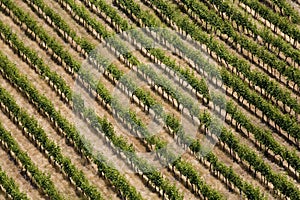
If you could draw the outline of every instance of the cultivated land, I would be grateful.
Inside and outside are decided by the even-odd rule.
[[[300,2],[296,0],[242,0],[238,1],[220,0],[72,0],[0,0],[0,187],[0,199],[159,199],[300,199],[300,116]]]

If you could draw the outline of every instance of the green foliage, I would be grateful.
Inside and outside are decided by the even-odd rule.
[[[260,14],[259,15],[273,24],[277,27],[284,33],[292,37],[295,41],[300,42],[300,32],[295,25],[294,25],[288,21],[289,20],[285,18],[278,15],[280,14],[276,13],[275,13],[266,6],[260,3],[259,1],[255,0],[240,0],[240,2],[241,2],[248,6],[256,12]]]
[[[51,181],[49,176],[40,171],[36,165],[35,166],[26,152],[22,151],[17,143],[8,131],[4,129],[1,123],[0,125],[0,140],[6,143],[9,149],[13,152],[16,157],[22,164],[25,169],[30,173],[37,184],[50,198],[60,200],[58,199],[63,199],[63,196],[59,193],[55,187],[53,182]],[[2,103],[9,108],[12,113],[18,120],[22,121],[22,124],[29,121],[33,123],[28,123],[26,128],[30,133],[34,134],[40,130],[41,130],[36,121],[32,121],[33,119],[26,113],[20,108],[19,108],[14,99],[12,99],[10,95],[2,88],[0,88],[0,98]],[[9,194],[11,194],[14,199],[28,199],[25,194],[19,192],[18,188],[12,180],[7,178],[2,171],[0,174],[0,184],[4,186]],[[35,135],[37,140],[43,139],[43,136],[39,136]],[[46,143],[49,147],[50,143],[45,141],[42,143],[43,147]]]
[[[11,111],[18,121],[20,121],[23,127],[26,128],[29,133],[33,134],[36,140],[41,143],[41,144],[61,167],[66,173],[70,177],[75,181],[76,185],[82,189],[84,193],[85,193],[94,199],[102,199],[101,194],[94,186],[90,185],[88,181],[83,174],[78,171],[68,158],[64,157],[61,152],[60,148],[52,141],[48,138],[46,132],[39,126],[37,121],[20,108],[8,93],[1,87],[1,100],[7,108]],[[30,99],[37,103],[39,108],[43,109],[52,118],[57,121],[59,126],[65,129],[67,128],[71,129],[71,127],[61,126],[66,121],[61,116],[54,108],[51,102],[43,96],[39,94],[37,90],[31,85],[25,76],[20,75],[15,65],[10,62],[1,52],[0,56],[0,60],[2,60],[0,67],[2,71],[7,77],[10,81],[14,83],[21,88],[24,93],[28,95]],[[53,192],[53,188],[48,191],[48,186],[45,189],[47,192]],[[57,196],[57,194],[53,194],[51,193],[50,196]],[[46,185],[52,186],[50,183]],[[67,135],[70,137],[70,134]]]
[[[0,168],[0,185],[4,188],[6,193],[10,195],[11,195],[12,198],[18,200],[27,200],[29,199],[25,193],[20,192],[19,187],[15,182],[13,178],[8,177],[6,173]],[[2,138],[4,134],[8,134],[9,133],[5,131],[1,124],[0,125],[0,134],[1,134],[0,138],[1,138],[0,140],[6,142],[8,139],[8,142],[11,142],[12,138],[8,136],[9,137],[5,137],[5,140],[2,140]],[[12,149],[13,153],[15,149]]]

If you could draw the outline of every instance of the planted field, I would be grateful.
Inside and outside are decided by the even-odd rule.
[[[237,1],[219,0],[0,0],[0,150],[0,199],[152,199],[213,199],[300,199],[300,99],[300,3],[296,0],[241,0]]]

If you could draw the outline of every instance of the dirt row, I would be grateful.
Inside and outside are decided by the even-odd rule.
[[[1,191],[0,192],[0,200],[5,200],[5,198],[6,198],[4,193]]]
[[[114,90],[114,86],[112,84],[102,77],[100,79],[102,83],[104,83],[106,87],[107,87],[111,90],[110,91]],[[146,116],[142,116],[141,111],[140,113],[139,111],[138,116],[142,118],[143,122],[146,120],[148,121],[147,117]],[[183,191],[184,191],[185,195],[188,196],[189,191],[185,188],[181,186],[180,190]],[[134,138],[130,137],[130,141],[133,141],[135,145],[136,144],[137,144],[137,138]],[[169,178],[170,176],[170,174],[166,173],[163,174]],[[136,108],[133,104],[129,106],[133,109]],[[120,64],[118,61],[113,61],[117,63],[117,64],[119,68]],[[127,71],[129,70],[126,68],[124,69],[122,70],[122,67],[121,68],[122,71]],[[120,133],[121,131],[116,130],[117,133]],[[97,113],[98,110],[99,109],[95,109]],[[141,148],[142,147],[138,148],[136,148],[140,150]],[[113,59],[115,60],[117,58]],[[93,71],[92,74],[94,74]],[[102,115],[100,114],[99,114],[100,116]],[[126,98],[128,97],[123,97]],[[136,142],[134,142],[135,140]],[[112,120],[113,122],[113,119]],[[119,129],[119,126],[118,127]],[[126,136],[126,133],[125,134]]]
[[[69,181],[64,178],[62,174],[55,169],[49,162],[47,158],[38,150],[30,140],[26,138],[18,128],[6,117],[1,112],[0,117],[1,121],[3,122],[3,126],[11,133],[19,145],[21,149],[22,150],[28,154],[35,165],[43,172],[47,174],[51,174],[51,179],[52,181],[55,185],[58,191],[64,196],[69,199],[78,199],[78,197],[76,196],[74,188],[70,185]],[[5,84],[1,83],[2,88],[3,87],[8,86]],[[7,87],[7,89],[12,89],[8,87]],[[11,92],[13,91],[9,90],[7,91]]]
[[[203,174],[207,174],[209,175],[205,179],[211,185],[215,188],[217,184],[218,185],[216,189],[221,189],[222,193],[227,195],[224,196],[228,196],[228,194],[225,188],[225,192],[224,189],[219,182],[220,181],[215,181],[216,178],[210,175],[209,171],[206,168],[206,171],[200,163],[199,165],[199,161],[196,161],[195,158],[191,158],[191,156],[186,156],[185,160],[189,161],[194,160],[194,163],[198,163],[196,167],[197,169],[201,168]],[[222,161],[226,160],[225,164],[226,163],[228,166],[234,165],[234,170],[240,172],[242,173],[240,174],[247,174],[247,181],[250,180],[256,186],[260,186],[260,189],[265,190],[260,184],[257,180],[252,177],[243,169],[237,164],[231,161],[233,160],[227,157],[229,156],[224,154],[219,158]],[[169,102],[167,104],[163,101],[160,102],[164,102],[164,107],[166,112],[172,113],[179,116],[180,114],[177,110],[172,107]],[[213,152],[217,155],[218,155],[222,154],[221,150],[219,148],[215,147],[214,149],[213,147]],[[146,59],[139,55],[138,58],[144,63],[146,63],[150,61]],[[162,70],[157,68],[154,69],[156,69],[158,74],[162,74],[163,72]],[[189,94],[185,94],[189,96],[191,95]],[[151,91],[149,90],[148,90],[146,91]],[[164,137],[162,136],[161,136],[159,137]],[[223,158],[224,155],[224,160]]]
[[[34,116],[41,125],[46,132],[48,137],[61,147],[62,152],[64,156],[68,156],[78,169],[82,170],[91,183],[102,189],[102,193],[110,197],[111,193],[111,190],[104,180],[97,177],[97,169],[93,166],[84,166],[86,165],[80,156],[75,152],[74,148],[67,145],[63,137],[57,134],[56,132],[50,124],[48,120],[44,118],[37,112],[36,108],[32,105],[28,103],[27,99],[21,96],[19,92],[11,87],[6,81],[6,84],[1,86],[7,89],[10,88],[10,92],[17,101],[17,103],[27,110],[28,113]],[[56,95],[52,90],[46,83],[39,80],[40,78],[24,63],[19,59],[17,55],[13,54],[13,52],[6,46],[1,45],[5,51],[5,55],[7,55],[10,60],[17,64],[17,66],[21,71],[27,75],[29,81],[37,88],[39,92],[47,97],[52,100],[53,104],[59,107],[60,105],[58,104],[59,100]],[[64,181],[61,180],[57,180],[53,183],[60,183]],[[66,106],[63,105],[60,107],[60,111]],[[67,185],[58,188],[68,188]],[[51,166],[47,161],[47,165],[44,166]],[[53,96],[49,97],[49,92]],[[37,161],[40,159],[36,159]]]
[[[266,129],[268,129],[268,127],[264,124],[257,118],[256,118],[246,109],[240,105],[238,103],[238,110],[239,110],[246,114],[248,118],[252,123],[257,125]],[[299,151],[296,151],[295,147],[292,146],[281,137],[277,134],[273,134],[273,136],[277,141],[288,149],[292,151],[295,150],[298,156],[300,154]],[[255,148],[254,144],[247,139],[246,139],[245,143],[246,142],[249,147],[249,145],[254,149],[255,149],[259,156],[260,154],[262,158],[263,157],[264,157],[263,153],[256,147]],[[283,170],[285,170],[281,167],[272,162],[268,161],[268,165],[269,163],[275,171],[282,173]],[[236,132],[233,127],[226,125],[227,128],[232,130],[235,135],[239,138],[242,143],[244,142],[245,138],[241,136],[241,134]],[[217,91],[217,90],[222,93],[225,93],[222,89],[214,87],[210,84],[209,85],[209,90],[212,91]],[[226,101],[229,101],[233,98],[229,95],[226,96]],[[202,78],[199,74],[195,73],[196,77],[200,78],[198,79]],[[188,68],[187,66],[183,64],[182,67],[187,69]],[[253,142],[255,140],[252,135],[251,139],[252,139]],[[171,55],[172,59],[174,56]],[[237,99],[236,95],[234,98]]]
[[[290,38],[287,34],[283,33],[277,26],[276,32],[276,36],[277,35],[281,37],[286,41],[292,44],[293,44],[294,40]],[[264,25],[264,22],[266,22],[267,29],[268,28],[274,30],[274,27],[276,27],[258,14],[260,13],[257,13],[257,19],[255,19],[259,22],[257,23],[260,23]],[[242,9],[243,9],[247,10],[245,11],[250,14],[252,18],[252,15],[254,15],[254,11],[251,11],[247,5],[247,8],[245,9],[245,5],[239,2],[235,2],[235,4],[236,4]],[[299,49],[299,43],[296,44],[296,49]]]
[[[271,129],[270,130],[269,126],[264,123],[262,123],[259,119],[254,116],[254,114],[252,114],[249,112],[248,112],[244,109],[242,109],[251,115],[248,116],[251,116],[252,121],[253,121],[257,124],[258,124],[263,127],[268,129],[273,132],[275,131]],[[275,138],[278,138],[280,143],[288,144],[287,145],[287,146],[289,150],[291,146],[289,144],[284,138],[280,138],[277,134],[274,134]],[[235,52],[232,49],[228,49],[233,53]],[[291,149],[295,149],[293,146]],[[281,89],[285,89],[287,88],[283,88]],[[294,96],[296,99],[295,95]],[[222,42],[221,40],[220,42]]]
[[[253,70],[256,69],[260,72],[264,74],[268,75],[268,74],[265,69],[266,68],[262,69],[262,67],[257,65],[257,64],[252,63],[248,58],[241,53],[239,51],[238,54],[235,47],[232,47],[227,44],[219,37],[215,37],[216,41],[217,40],[226,47],[227,47],[227,51],[228,50],[234,55],[235,55],[241,59],[243,59],[247,60],[251,67],[249,68]],[[287,79],[286,78],[282,76],[280,82],[276,78],[269,76],[269,79],[275,82],[279,83],[279,85],[283,91],[286,90],[290,91],[292,97],[296,99],[299,97],[297,95],[293,93],[293,91],[284,84],[282,83],[287,81]],[[254,42],[255,41],[251,38],[246,36],[248,39]],[[254,57],[255,63],[257,63],[257,57]],[[276,77],[279,77],[279,73],[276,73]],[[283,79],[283,82],[281,82],[282,81]],[[300,101],[299,102],[300,104]]]
[[[18,186],[21,192],[25,193],[30,199],[45,199],[45,197],[39,193],[37,189],[28,181],[24,178],[21,174],[20,168],[15,165],[13,161],[7,153],[1,148],[0,149],[0,155],[1,159],[0,160],[0,164],[2,169],[7,175],[9,177],[13,178],[15,182]],[[0,199],[5,199],[4,194],[1,191]],[[1,112],[0,117],[3,118],[3,114],[4,115],[1,110]],[[4,118],[6,117],[5,115]]]
[[[279,167],[277,166],[273,163],[271,164],[276,166],[274,167],[277,169]],[[278,171],[282,171],[280,170],[278,170]],[[276,170],[276,171],[277,171],[277,170]]]
[[[48,90],[48,86],[40,80],[39,82],[38,79],[40,78],[31,70],[26,70],[27,74],[31,76],[29,77],[34,77],[32,79],[39,83],[37,83],[33,84],[39,89],[41,93],[43,93],[47,96],[48,94],[46,95],[46,88],[51,94],[51,101],[53,98],[54,106],[59,108],[62,114],[63,112],[65,117],[71,113],[71,115],[69,115],[69,120],[74,120],[74,117],[72,115],[72,111],[68,110],[68,109],[63,103],[58,100],[56,94],[49,88]],[[136,178],[130,177],[129,181],[130,179],[131,183],[133,181],[138,180],[139,183],[132,184],[132,185],[136,185],[140,187],[145,185],[141,184],[141,181],[132,171],[128,169],[128,171],[130,171],[129,175],[132,176],[134,176]],[[104,114],[106,112],[102,108],[98,106],[99,108],[95,109],[101,113],[100,116]],[[60,76],[64,77],[69,76],[65,74]],[[148,191],[149,189],[142,188],[144,189],[142,190]],[[121,131],[116,130],[117,133],[121,133]],[[146,196],[150,196],[152,195],[146,194]],[[50,65],[52,66],[55,64],[53,63]],[[114,157],[109,156],[111,157],[109,158],[114,158]],[[63,73],[66,73],[62,71],[60,71]],[[75,119],[75,120],[77,123],[77,119]],[[79,91],[82,92],[83,94],[83,91]],[[28,69],[30,68],[28,67],[27,67]],[[29,72],[29,71],[31,71],[33,72]],[[57,99],[57,101],[54,100]],[[115,160],[117,158],[113,159]],[[91,131],[86,131],[89,132]],[[116,165],[119,166],[121,165]]]
[[[84,58],[82,57],[78,57],[78,53],[72,48],[71,49],[71,45],[67,43],[60,37],[58,35],[54,30],[54,29],[47,24],[44,20],[36,15],[27,4],[22,1],[16,1],[14,2],[19,8],[20,6],[23,10],[25,12],[29,13],[37,23],[61,45],[64,49],[68,50],[68,53],[73,57],[77,57],[79,62],[83,62],[84,60]],[[80,26],[77,26],[78,30],[80,30]]]
[[[263,189],[263,188],[259,183],[258,181],[252,178],[250,178],[251,176],[246,173],[245,172],[245,170],[243,174],[246,174],[247,174],[250,179],[254,181],[251,182],[254,182],[256,186],[260,186],[261,189]],[[140,59],[143,63],[147,63],[150,61],[146,59],[141,55],[138,55],[139,61]],[[166,109],[169,110],[173,110],[173,108],[169,105],[169,103],[164,102],[166,101],[160,101],[163,102],[164,106],[164,108],[169,107],[171,107],[170,109]],[[209,185],[213,185],[215,187],[216,184],[219,185],[218,189],[219,189],[223,186],[220,186],[220,183],[216,183],[216,181],[211,181],[211,180],[208,182],[212,183],[212,182],[214,183]],[[232,164],[230,163],[229,165],[228,160],[231,161],[230,159],[227,159],[227,162],[228,166]],[[209,174],[208,170],[203,170],[207,173],[205,174]],[[215,179],[215,177],[210,177],[207,179]],[[226,195],[226,191],[222,191],[224,195],[225,193]],[[198,168],[199,166],[199,162],[197,166]],[[240,165],[235,164],[238,166]],[[243,172],[242,168],[240,171],[242,170]],[[137,54],[139,54],[138,52]],[[182,61],[181,59],[180,61]],[[197,160],[196,162],[198,162]],[[247,180],[249,180],[248,178]],[[235,168],[236,170],[236,167]]]
[[[105,81],[104,83],[106,83]],[[63,75],[63,77],[64,77],[64,76]],[[98,110],[98,109],[97,108],[97,110]]]

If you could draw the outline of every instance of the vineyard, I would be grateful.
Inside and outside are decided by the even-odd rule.
[[[101,199],[155,200],[159,199],[178,200],[201,199],[209,200],[230,199],[277,199],[300,200],[300,0],[0,0],[0,199]]]

